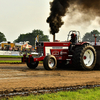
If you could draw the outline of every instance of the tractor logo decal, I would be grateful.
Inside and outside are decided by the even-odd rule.
[[[59,51],[52,51],[52,55],[59,55]]]
[[[63,51],[62,51],[61,50],[60,55],[64,55],[68,53]]]

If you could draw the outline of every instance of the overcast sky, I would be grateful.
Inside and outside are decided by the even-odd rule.
[[[7,40],[12,42],[16,39],[17,39],[20,34],[24,34],[30,32],[31,32],[35,29],[39,29],[43,31],[45,35],[48,35],[51,42],[52,41],[53,41],[52,35],[50,34],[49,33],[49,26],[47,22],[46,24],[46,20],[49,15],[50,11],[50,7],[49,2],[53,0],[0,0],[0,32],[4,33],[5,37],[7,38]],[[100,26],[94,21],[87,27],[84,23],[81,27],[81,25],[74,25],[68,24],[68,23],[66,19],[68,18],[64,17],[64,25],[60,28],[60,32],[56,34],[56,39],[63,41],[67,39],[67,35],[70,30],[76,30],[80,31],[82,36],[86,33],[84,32],[89,32],[95,29],[98,29],[96,30],[100,31]]]

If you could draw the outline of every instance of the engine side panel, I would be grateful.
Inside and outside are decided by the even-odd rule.
[[[68,57],[68,49],[51,49],[50,51],[52,56],[53,54],[55,56],[57,60],[66,60]]]

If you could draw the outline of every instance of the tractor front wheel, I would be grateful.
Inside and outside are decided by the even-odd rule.
[[[55,69],[57,65],[57,61],[55,57],[52,55],[48,55],[50,56],[46,56],[43,61],[44,68],[47,70],[54,70]]]

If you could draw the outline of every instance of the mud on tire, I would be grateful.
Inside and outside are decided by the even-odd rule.
[[[90,44],[86,44],[81,46],[76,47],[73,57],[72,61],[73,65],[78,67],[80,69],[81,68],[85,70],[91,70],[95,67],[96,61],[96,52],[93,46],[89,45]]]
[[[47,70],[54,70],[55,69],[57,65],[57,61],[55,57],[52,55],[48,55],[50,56],[46,56],[43,61],[44,68]]]

